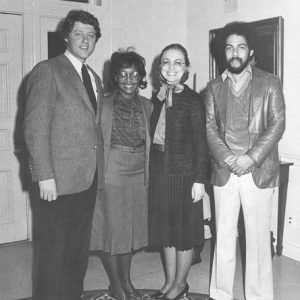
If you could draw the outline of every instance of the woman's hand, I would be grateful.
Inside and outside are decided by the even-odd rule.
[[[194,183],[192,187],[192,195],[193,203],[197,202],[202,199],[205,193],[205,191],[204,184],[200,183]]]

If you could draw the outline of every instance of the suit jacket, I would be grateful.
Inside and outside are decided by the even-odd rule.
[[[278,143],[285,129],[285,106],[281,83],[280,79],[274,75],[252,67],[251,96],[250,100],[249,123],[248,130],[250,139],[247,154],[253,159],[255,166],[252,170],[253,179],[256,185],[260,188],[267,188],[279,185],[279,170]],[[231,172],[224,161],[232,153],[230,149],[226,144],[225,136],[226,130],[227,97],[228,85],[220,76],[208,84],[205,97],[206,105],[207,138],[210,150],[213,157],[211,169],[211,184],[218,186],[224,186],[228,180]]]
[[[102,106],[102,97],[103,93],[99,76],[91,70],[95,78],[98,91],[98,99],[97,114],[95,114],[82,80],[70,61],[65,55],[62,54],[54,58],[38,63],[31,72],[27,82],[26,95],[25,121],[24,126],[25,141],[29,152],[30,166],[33,181],[38,181],[55,178],[58,195],[77,193],[89,188],[93,180],[96,168],[98,169],[98,187],[102,188],[104,183],[103,166],[103,141],[102,134],[99,128]]]
[[[113,107],[114,99],[116,96],[116,92],[103,98],[103,106],[101,120],[101,126],[104,143],[104,168],[106,173],[108,166],[107,164],[110,149],[111,141],[112,124],[113,114]],[[151,141],[150,136],[150,118],[152,111],[153,106],[150,100],[141,96],[138,96],[143,109],[144,114],[144,118],[146,121],[146,137],[145,166],[144,170],[145,178],[145,184],[148,184],[149,178],[149,157]]]

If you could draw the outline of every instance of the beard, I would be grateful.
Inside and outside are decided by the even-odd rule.
[[[249,55],[247,59],[244,63],[241,58],[237,57],[235,58],[231,58],[231,59],[227,61],[229,73],[230,72],[234,74],[240,74],[247,66],[250,60],[250,56]],[[231,63],[235,60],[236,60],[240,62],[240,66],[236,67],[231,65]]]

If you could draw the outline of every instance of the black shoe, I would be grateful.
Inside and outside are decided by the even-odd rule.
[[[112,291],[110,286],[109,285],[108,291],[108,295],[115,300],[128,300],[128,299],[124,291],[123,290],[123,294],[122,297],[115,297],[115,296]]]
[[[104,293],[100,294],[97,294],[93,296],[91,296],[87,298],[83,298],[83,300],[99,300],[104,298],[101,298],[105,295],[108,295],[106,294],[102,294]]]
[[[124,293],[127,299],[132,300],[140,300],[144,297],[143,296],[138,290],[134,289],[130,290],[124,289]]]
[[[178,300],[182,298],[185,298],[187,295],[189,289],[189,285],[187,283],[185,287],[176,297],[172,298],[165,297],[164,299],[167,300]]]
[[[161,299],[165,298],[166,294],[161,292],[162,291],[158,291],[153,294],[149,296],[153,299]]]

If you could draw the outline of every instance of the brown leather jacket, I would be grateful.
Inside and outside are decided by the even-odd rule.
[[[268,73],[256,68],[252,67],[252,73],[249,126],[248,128],[250,137],[248,155],[255,161],[255,166],[252,171],[253,180],[259,188],[269,188],[279,185],[279,167],[278,144],[285,129],[285,106],[281,83],[280,79],[272,74]],[[205,97],[206,107],[206,123],[208,144],[213,157],[211,169],[211,184],[218,186],[222,186],[226,184],[231,172],[224,161],[232,153],[230,149],[226,144],[225,139],[226,113],[227,109],[226,104],[226,98],[228,86],[220,76],[208,83]]]

